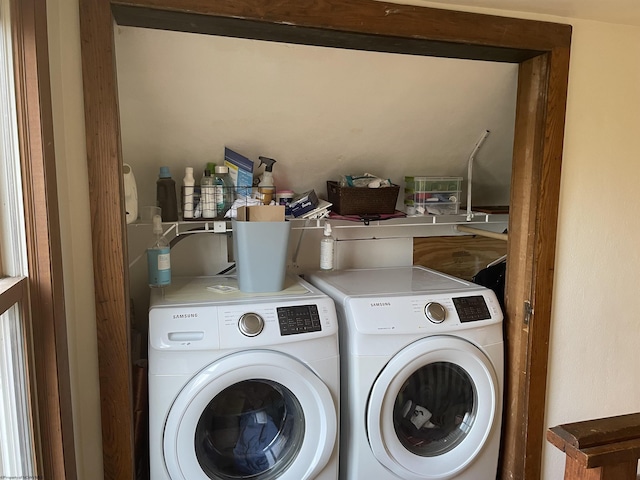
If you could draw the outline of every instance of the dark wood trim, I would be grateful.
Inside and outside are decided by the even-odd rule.
[[[134,26],[193,33],[309,45],[370,51],[454,58],[518,63],[542,52],[519,49],[508,49],[493,45],[477,45],[472,49],[467,45],[445,41],[432,40],[427,42],[420,38],[411,38],[371,33],[367,30],[348,32],[296,25],[266,22],[253,18],[231,18],[153,9],[124,6],[113,6],[114,18],[119,25]]]
[[[130,479],[134,477],[133,405],[132,368],[130,356],[129,284],[128,279],[125,220],[123,199],[122,162],[113,37],[113,21],[108,0],[81,0],[80,5],[81,50],[84,91],[86,141],[90,197],[91,226],[93,234],[93,257],[98,345],[103,451],[105,479]]]
[[[157,19],[164,18],[176,25],[184,25],[179,16],[186,14],[199,15],[201,20],[198,25],[206,25],[212,18],[248,20],[272,25],[274,31],[277,27],[312,28],[332,32],[370,35],[382,37],[410,38],[464,45],[470,58],[477,47],[495,47],[533,52],[549,51],[558,46],[570,46],[571,32],[566,25],[455,11],[365,0],[317,0],[267,2],[263,0],[216,0],[112,0],[117,21],[127,22],[127,16],[135,14],[134,7],[156,10],[151,16],[136,15],[135,19],[127,24],[148,27]]]
[[[128,351],[128,331],[124,240],[125,230],[119,131],[112,28],[114,19],[124,25],[291,42],[392,52],[520,63],[512,185],[507,296],[507,323],[508,364],[503,451],[503,478],[539,478],[544,424],[544,405],[559,186],[571,27],[566,25],[363,0],[284,1],[248,0],[80,0],[83,68],[94,253],[98,334],[101,365],[104,457],[106,478],[129,478],[132,446],[132,421]],[[533,315],[528,314],[524,304],[532,306]]]
[[[524,478],[540,478],[541,472],[542,451],[545,438],[544,418],[545,408],[549,337],[551,326],[552,297],[555,260],[555,239],[556,239],[562,155],[562,140],[564,136],[565,116],[570,49],[565,47],[557,47],[549,55],[547,91],[538,93],[544,100],[544,126],[542,130],[544,137],[540,149],[539,174],[535,223],[534,254],[532,261],[531,310],[526,362],[523,369],[527,372],[525,386],[524,425],[527,425],[524,462]]]
[[[13,42],[19,145],[22,169],[29,270],[29,321],[28,330],[32,336],[30,340],[33,365],[30,381],[36,395],[35,416],[36,440],[38,444],[37,460],[39,471],[43,478],[77,479],[73,424],[62,266],[62,256],[59,223],[52,112],[49,74],[46,3],[35,0],[12,1]]]
[[[564,480],[592,479],[596,480],[636,480],[637,467],[640,456],[640,413],[622,415],[596,419],[555,426],[547,430],[547,440],[566,454]]]
[[[527,315],[527,306],[531,301],[531,282],[534,244],[528,236],[535,231],[536,203],[540,179],[538,169],[544,119],[544,93],[547,89],[548,56],[544,55],[520,64],[517,102],[510,207],[507,278],[505,296],[505,326],[506,340],[505,377],[504,420],[502,443],[502,461],[503,471],[510,472],[512,479],[524,478],[527,444],[527,426],[525,420],[527,401],[525,388],[527,373],[524,367],[527,363],[529,326]]]

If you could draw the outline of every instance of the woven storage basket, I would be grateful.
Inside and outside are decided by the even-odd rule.
[[[328,201],[333,204],[331,208],[332,211],[341,215],[384,214],[390,214],[395,212],[395,208],[400,187],[396,185],[380,188],[354,187],[342,187],[335,181],[327,181]]]

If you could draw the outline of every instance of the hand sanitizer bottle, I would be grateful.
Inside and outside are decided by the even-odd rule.
[[[320,270],[333,270],[334,266],[334,252],[335,240],[332,236],[332,232],[331,225],[327,222],[324,227],[323,236],[321,240],[320,251]]]
[[[153,232],[155,236],[154,242],[147,250],[148,274],[148,283],[151,288],[159,288],[167,286],[171,284],[170,247],[168,240],[163,236],[162,220],[160,215],[154,215],[153,220]]]

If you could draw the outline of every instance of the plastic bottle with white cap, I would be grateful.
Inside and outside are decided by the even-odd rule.
[[[159,288],[167,286],[171,284],[170,244],[163,234],[162,220],[160,215],[154,215],[153,220],[153,231],[155,238],[153,243],[147,250],[148,274],[148,285],[153,288]]]
[[[185,175],[183,181],[183,187],[182,191],[183,195],[183,219],[194,219],[194,196],[195,180],[193,174],[193,167],[185,167]]]
[[[332,229],[330,224],[327,221],[324,226],[323,236],[321,240],[320,251],[320,270],[333,270],[334,266],[334,252],[335,240],[332,235]]]

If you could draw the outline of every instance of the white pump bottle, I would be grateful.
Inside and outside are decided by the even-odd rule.
[[[332,229],[330,224],[326,221],[324,228],[323,236],[321,240],[320,251],[320,270],[333,270],[334,266],[334,260],[335,240],[332,235]]]

